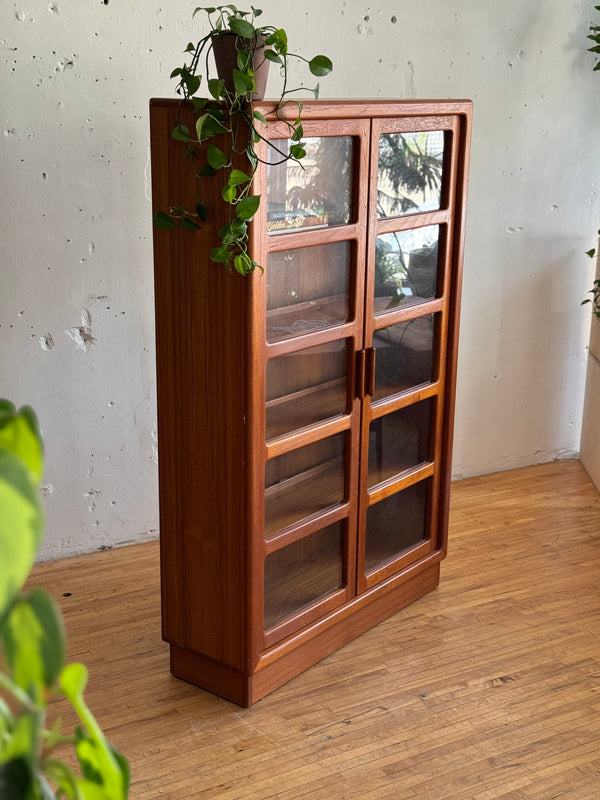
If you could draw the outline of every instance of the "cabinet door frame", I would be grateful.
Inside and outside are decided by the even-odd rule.
[[[365,310],[365,352],[375,355],[373,340],[377,330],[432,315],[437,322],[433,350],[433,380],[374,401],[368,390],[362,403],[361,454],[357,566],[357,594],[364,592],[432,554],[445,552],[446,542],[444,526],[440,524],[440,511],[445,499],[441,497],[441,483],[444,473],[448,469],[447,456],[450,439],[446,429],[448,390],[447,384],[448,342],[454,298],[460,289],[458,273],[458,252],[454,245],[455,228],[462,221],[456,207],[456,183],[465,144],[461,135],[460,118],[456,115],[435,115],[373,119],[371,130],[371,154]],[[444,157],[439,209],[378,218],[377,206],[379,147],[380,137],[385,134],[423,132],[444,130]],[[438,224],[442,257],[438,259],[438,272],[434,297],[375,314],[375,246],[377,237],[383,234],[407,231]],[[369,453],[369,433],[372,422],[383,416],[428,398],[432,399],[435,407],[429,457],[426,462],[400,472],[396,476],[370,488],[368,484]],[[366,563],[367,512],[370,506],[425,479],[429,482],[424,539],[367,571]],[[369,382],[374,386],[374,373]]]
[[[353,455],[360,451],[360,399],[357,394],[357,355],[362,349],[364,322],[363,296],[365,280],[364,254],[366,250],[367,230],[366,210],[368,186],[370,119],[311,119],[304,122],[304,137],[352,136],[358,149],[353,155],[351,216],[348,223],[325,228],[306,228],[297,231],[273,234],[267,233],[267,171],[264,164],[260,166],[253,183],[253,193],[261,195],[262,201],[251,227],[252,257],[266,269],[269,255],[287,250],[350,241],[352,250],[349,295],[350,308],[347,322],[274,342],[267,342],[267,280],[260,274],[252,275],[250,371],[254,394],[250,425],[252,433],[251,460],[252,504],[250,537],[252,552],[251,598],[252,614],[251,648],[256,659],[260,652],[347,603],[356,594],[356,566],[358,466]],[[265,420],[267,361],[310,347],[341,340],[351,342],[348,358],[347,408],[345,413],[304,428],[267,440]],[[346,436],[346,456],[344,470],[344,501],[292,524],[269,538],[265,539],[265,468],[268,460],[337,433]],[[343,564],[343,586],[286,618],[266,632],[263,627],[265,558],[274,551],[306,537],[327,526],[340,521],[344,529]],[[271,120],[264,137],[269,141],[287,138],[288,129],[284,122]],[[267,143],[262,141],[257,149],[261,158],[266,159]]]

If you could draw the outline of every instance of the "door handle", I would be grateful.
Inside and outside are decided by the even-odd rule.
[[[375,389],[376,349],[372,347],[366,350],[365,382],[365,393],[371,396],[375,394]]]
[[[365,395],[365,350],[362,349],[356,352],[356,359],[355,388],[355,396],[362,400]]]

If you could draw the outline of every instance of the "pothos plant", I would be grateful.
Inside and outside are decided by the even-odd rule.
[[[259,208],[261,196],[251,194],[252,179],[260,161],[255,147],[264,137],[265,116],[253,107],[257,72],[267,61],[278,67],[282,78],[282,86],[275,107],[276,116],[281,119],[283,109],[293,104],[294,114],[285,113],[285,122],[289,129],[289,145],[285,150],[271,142],[270,149],[275,165],[291,159],[298,162],[306,155],[301,118],[303,103],[290,97],[302,88],[288,88],[289,64],[291,58],[306,62],[311,75],[324,76],[332,71],[332,60],[321,54],[309,60],[288,51],[288,38],[285,29],[256,23],[262,9],[241,10],[232,4],[215,7],[195,8],[193,18],[200,12],[206,14],[210,31],[196,44],[190,42],[184,51],[190,59],[172,71],[171,78],[177,79],[176,93],[187,101],[191,101],[195,115],[195,130],[177,120],[171,135],[184,146],[184,156],[195,176],[196,196],[193,208],[175,204],[166,211],[157,211],[153,222],[158,228],[171,229],[179,225],[189,231],[199,231],[208,218],[211,210],[203,197],[202,180],[217,173],[223,175],[222,198],[229,208],[229,220],[218,232],[220,244],[210,250],[210,260],[243,275],[249,274],[260,266],[248,255],[248,225]],[[212,78],[209,73],[209,57],[221,37],[234,37],[235,63],[230,74]],[[199,96],[203,78],[207,96]],[[311,91],[317,100],[319,95],[318,83]],[[217,145],[214,137],[221,137]]]
[[[40,486],[44,465],[43,444],[36,416],[29,407],[18,410],[8,400],[0,400],[0,653],[5,667],[0,672],[0,799],[8,800],[124,800],[128,797],[129,771],[127,760],[110,746],[84,699],[88,671],[82,663],[66,664],[66,642],[62,615],[51,594],[40,588],[22,590],[43,537],[44,514],[40,499]],[[49,702],[59,696],[68,699],[81,722],[72,735],[62,735],[60,717],[49,727],[47,721]],[[73,749],[80,768],[80,774],[56,755],[64,747]]]
[[[600,25],[594,24],[590,24],[590,32],[587,38],[594,42],[593,46],[589,48],[589,51],[595,54],[597,59],[594,69],[594,71],[600,71]],[[593,312],[596,318],[600,320],[600,279],[595,279],[593,286],[589,293],[592,297],[582,301],[582,306],[591,302]],[[594,258],[596,255],[595,247],[586,252],[590,258]],[[596,5],[595,9],[600,12],[600,5]],[[600,238],[600,230],[598,230],[598,235]]]

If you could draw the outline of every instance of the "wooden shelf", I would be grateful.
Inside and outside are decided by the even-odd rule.
[[[341,378],[326,382],[266,402],[266,436],[267,440],[280,436],[340,415],[346,412],[347,399],[346,378]]]
[[[267,312],[266,321],[267,341],[272,344],[288,338],[322,330],[326,328],[344,324],[349,319],[349,298],[347,294],[330,297],[326,297],[311,301],[275,308]]]
[[[282,529],[344,501],[344,466],[342,457],[333,459],[273,485],[265,488],[265,537],[269,538]]]
[[[380,484],[386,483],[395,479],[399,479],[404,473],[411,472],[425,465],[428,461],[424,460],[420,463],[404,462],[399,462],[394,465],[387,465],[379,469],[369,472],[368,477],[368,489],[374,488]]]

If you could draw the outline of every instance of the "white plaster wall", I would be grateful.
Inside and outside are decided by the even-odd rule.
[[[173,0],[4,0],[0,4],[0,269],[0,394],[37,408],[46,435],[48,532],[41,558],[53,558],[156,536],[158,524],[155,442],[156,432],[151,229],[148,156],[148,98],[173,94],[169,71],[181,62],[181,51],[199,32],[190,19],[194,4]],[[323,98],[472,98],[475,108],[455,441],[455,475],[473,475],[577,453],[579,442],[589,318],[578,306],[591,280],[590,262],[582,253],[592,245],[599,214],[597,165],[600,157],[596,111],[599,82],[584,40],[594,3],[581,0],[388,0],[373,5],[345,0],[263,0],[264,19],[287,28],[293,48],[308,56],[325,51],[335,62],[334,74],[320,82]]]

